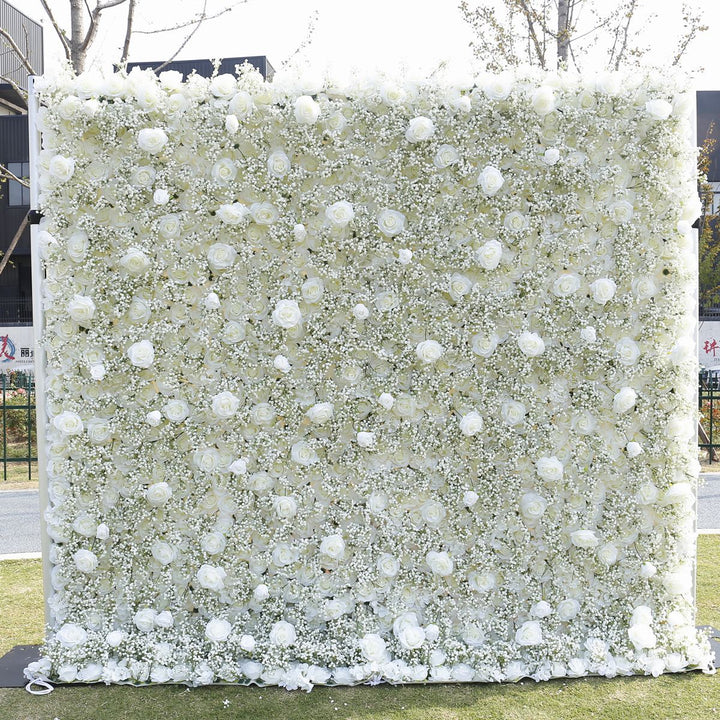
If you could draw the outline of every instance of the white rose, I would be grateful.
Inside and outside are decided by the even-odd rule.
[[[637,457],[644,452],[642,446],[638,442],[632,441],[626,445],[626,450],[628,457],[633,458]]]
[[[126,634],[122,631],[118,630],[114,630],[109,632],[106,636],[106,643],[111,647],[116,648],[125,640]]]
[[[297,122],[306,125],[312,125],[317,121],[321,113],[321,109],[318,103],[312,97],[304,95],[297,98],[294,104],[294,115]]]
[[[229,225],[237,225],[245,219],[249,214],[249,209],[244,205],[238,202],[235,202],[231,204],[223,204],[218,208],[217,217],[223,222]]]
[[[592,326],[588,326],[581,329],[580,333],[581,339],[587,343],[591,344],[597,341],[597,334],[595,328]]]
[[[632,290],[636,297],[641,300],[645,300],[654,296],[657,292],[657,287],[652,277],[645,276],[643,277],[636,277],[632,282]]]
[[[301,242],[307,238],[307,231],[304,225],[300,224],[295,224],[293,228],[293,236],[297,242]]]
[[[475,570],[471,570],[467,576],[469,587],[476,592],[483,593],[489,592],[495,588],[497,584],[497,578],[494,572],[479,572]]]
[[[312,304],[319,302],[324,292],[324,281],[318,277],[312,278],[305,281],[301,287],[301,294],[303,298],[307,303]]]
[[[228,114],[225,119],[225,126],[226,130],[230,135],[234,135],[238,131],[240,123],[237,116],[233,114]]]
[[[151,261],[143,251],[137,248],[130,248],[120,259],[120,264],[130,275],[141,275],[150,267]]]
[[[238,170],[237,166],[233,160],[224,156],[218,160],[213,166],[210,173],[213,180],[220,185],[228,185],[236,178]]]
[[[672,112],[672,106],[668,101],[661,99],[653,99],[645,102],[645,110],[649,117],[655,120],[666,120]]]
[[[538,621],[525,621],[517,630],[515,636],[515,642],[521,646],[535,646],[541,644],[543,640],[541,625]]]
[[[530,613],[533,617],[541,618],[545,618],[552,614],[552,607],[546,600],[541,600],[533,605],[531,608]]]
[[[228,470],[234,475],[244,475],[247,471],[247,460],[244,458],[238,458],[237,460],[233,460],[228,466]]]
[[[253,652],[256,646],[256,642],[254,636],[247,634],[241,636],[239,643],[240,647],[243,651],[250,653]]]
[[[168,214],[161,217],[158,222],[158,232],[161,237],[167,239],[178,237],[182,228],[179,216],[176,214]]]
[[[543,162],[548,165],[551,166],[555,165],[560,159],[560,151],[556,148],[549,148],[545,150],[543,157]]]
[[[79,625],[72,623],[64,623],[55,635],[55,640],[59,642],[64,648],[73,648],[85,643],[88,639],[87,632]]]
[[[219,297],[216,293],[212,292],[205,297],[204,301],[204,305],[206,309],[211,310],[218,310],[221,306],[221,302]]]
[[[295,628],[291,623],[284,621],[279,621],[274,624],[270,630],[269,639],[271,645],[277,645],[286,647],[294,644],[297,639],[297,634]]]
[[[459,160],[459,154],[456,148],[448,144],[443,144],[438,149],[434,157],[434,165],[439,169],[444,169],[458,162]]]
[[[376,564],[379,573],[386,577],[394,577],[400,572],[400,561],[392,555],[388,553],[383,553],[378,559]]]
[[[480,266],[487,270],[493,270],[497,268],[502,257],[503,247],[499,241],[495,240],[489,240],[476,250],[475,257]]]
[[[408,625],[401,630],[398,636],[398,640],[403,648],[409,650],[419,649],[425,641],[426,637],[424,629],[418,626],[414,626]]]
[[[343,537],[339,534],[333,534],[323,538],[319,547],[319,552],[324,555],[333,559],[342,559],[345,554],[345,543]]]
[[[420,342],[416,347],[416,356],[422,361],[427,364],[435,363],[443,355],[444,350],[438,342],[433,340],[426,340]]]
[[[579,548],[588,549],[597,547],[599,541],[593,530],[580,529],[572,532],[570,536],[572,544]]]
[[[98,559],[94,552],[85,549],[81,549],[74,553],[73,558],[76,567],[80,572],[87,573],[92,573],[97,569],[98,563]]]
[[[531,104],[533,108],[539,115],[543,116],[548,114],[554,110],[556,106],[554,93],[552,88],[548,86],[542,86],[534,91],[531,98]]]
[[[245,324],[235,321],[228,321],[223,328],[221,338],[224,343],[229,345],[241,342],[246,336]]]
[[[158,410],[154,410],[146,413],[146,423],[152,427],[158,427],[162,421],[162,415]]]
[[[692,506],[695,500],[695,494],[692,485],[687,482],[675,482],[664,492],[660,505],[664,507],[671,505],[684,505],[688,507]]]
[[[298,441],[291,446],[291,459],[298,464],[305,466],[309,466],[316,463],[319,459],[313,447],[306,441]]]
[[[260,584],[255,587],[253,592],[253,596],[255,600],[261,602],[267,599],[270,595],[268,586],[264,584]]]
[[[347,226],[354,217],[354,210],[352,204],[347,201],[338,201],[326,208],[325,215],[328,222],[333,226],[343,228]]]
[[[505,423],[511,426],[517,425],[524,420],[526,413],[526,408],[524,404],[518,401],[510,400],[503,401],[501,408],[501,417]]]
[[[378,310],[382,312],[386,312],[396,309],[400,304],[400,299],[395,291],[384,291],[376,294],[375,299],[375,304]]]
[[[331,419],[334,413],[334,405],[329,402],[324,402],[320,403],[317,403],[308,409],[305,414],[314,424],[323,424]]]
[[[71,234],[66,243],[66,251],[70,259],[74,262],[78,263],[83,261],[86,256],[90,246],[89,238],[87,234],[84,230],[77,230]]]
[[[274,368],[284,373],[288,373],[291,369],[291,365],[287,357],[283,355],[278,355],[273,359],[273,364]]]
[[[490,197],[495,195],[500,190],[504,183],[504,178],[498,169],[492,166],[486,166],[480,173],[477,181],[486,196]]]
[[[631,625],[640,624],[650,625],[653,621],[653,616],[652,609],[645,605],[640,605],[635,607],[632,613],[630,623]]]
[[[378,226],[382,234],[388,237],[392,237],[402,233],[405,228],[406,218],[404,214],[396,210],[388,209],[383,209],[378,216]]]
[[[459,424],[461,432],[466,436],[470,437],[475,435],[482,431],[484,424],[483,418],[481,416],[477,411],[471,411],[462,416]]]
[[[647,562],[643,563],[640,569],[640,576],[644,579],[648,579],[654,577],[657,573],[657,568],[651,563]]]
[[[389,659],[389,655],[385,641],[380,635],[373,633],[367,633],[359,642],[361,651],[368,662],[375,663],[386,663]]]
[[[567,297],[575,293],[580,288],[581,282],[580,277],[574,273],[564,273],[556,278],[553,284],[553,293],[559,297]]]
[[[613,397],[613,409],[615,413],[620,414],[627,412],[635,406],[638,397],[636,391],[629,387],[624,387]]]
[[[155,180],[156,176],[156,171],[151,165],[139,165],[133,169],[130,180],[133,185],[147,188],[151,187]]]
[[[502,72],[498,74],[490,74],[486,75],[481,85],[483,91],[488,99],[497,101],[506,99],[511,93],[514,83],[513,75],[509,72]]]
[[[291,163],[289,158],[285,152],[281,150],[276,150],[269,155],[267,162],[268,173],[271,177],[280,178],[284,177],[291,170]]]
[[[446,551],[436,552],[438,551],[431,551],[426,554],[426,562],[433,574],[434,574],[444,577],[451,575],[454,569],[454,563],[452,559]]]
[[[226,572],[222,567],[203,564],[197,572],[195,577],[200,586],[206,589],[217,591],[221,590],[225,587],[224,580],[226,577]]]
[[[536,492],[528,492],[520,498],[519,505],[522,516],[529,521],[537,521],[544,513],[547,507],[547,501]]]
[[[598,549],[597,553],[599,561],[608,566],[612,565],[617,561],[619,553],[617,546],[612,543],[606,543]]]
[[[381,406],[387,410],[391,410],[394,404],[394,399],[392,395],[388,393],[383,393],[378,397],[378,401]]]
[[[433,121],[429,118],[422,116],[411,119],[409,125],[404,136],[409,142],[414,143],[425,141],[431,138],[435,131],[435,127]]]
[[[151,548],[151,552],[155,560],[156,560],[163,565],[168,565],[173,562],[176,556],[176,552],[172,545],[162,541],[155,541]]]
[[[656,647],[656,637],[651,627],[646,624],[634,624],[628,628],[628,637],[638,651],[645,649],[650,649]]]
[[[356,440],[358,445],[363,448],[368,448],[372,447],[375,443],[376,439],[375,433],[371,432],[362,431],[357,433]]]
[[[269,426],[274,423],[276,416],[275,408],[269,403],[259,403],[253,407],[250,414],[250,421],[255,424],[261,426]]]
[[[363,303],[358,303],[353,307],[352,312],[353,316],[358,320],[362,321],[368,318],[370,313],[369,309]]]
[[[224,642],[229,636],[232,630],[232,626],[226,619],[220,619],[214,618],[207,623],[205,631],[205,635],[208,640],[213,643]]]
[[[493,354],[499,342],[499,337],[494,333],[490,333],[489,335],[477,334],[472,337],[472,350],[476,355],[487,358]]]
[[[449,293],[452,298],[457,301],[472,291],[473,283],[469,278],[459,273],[456,273],[451,276],[449,284]]]
[[[133,622],[138,629],[144,632],[149,632],[153,630],[155,626],[155,619],[157,615],[156,611],[150,608],[144,608],[136,612],[133,618]]]
[[[302,315],[297,302],[293,300],[284,299],[278,301],[272,315],[272,319],[275,324],[286,329],[294,328],[300,324],[302,320]]]
[[[568,598],[558,603],[556,612],[557,616],[562,622],[566,622],[576,617],[579,612],[581,607],[579,602],[573,598]]]
[[[292,496],[277,496],[273,502],[273,509],[277,516],[284,519],[288,519],[295,516],[297,512],[297,503]]]
[[[173,422],[178,423],[183,422],[189,415],[190,409],[186,401],[179,399],[171,399],[164,405],[162,409],[167,419]]]
[[[620,200],[611,204],[609,208],[609,214],[613,221],[618,224],[624,224],[630,221],[634,214],[634,209],[632,204],[626,200]]]
[[[548,457],[546,456],[538,459],[536,463],[536,471],[539,477],[550,482],[558,482],[563,479],[564,468],[562,463],[557,457],[553,456]]]
[[[229,391],[224,391],[212,397],[212,412],[218,417],[222,419],[226,419],[234,416],[238,411],[240,404],[240,399]]]
[[[616,343],[616,352],[622,364],[628,366],[634,365],[637,361],[640,355],[640,350],[636,342],[632,338],[625,336]]]
[[[59,155],[55,155],[50,161],[48,170],[49,169],[50,176],[60,182],[66,182],[73,176],[75,168],[75,159]]]
[[[53,419],[53,424],[56,429],[65,435],[77,435],[82,434],[84,427],[83,422],[79,415],[71,411],[63,411]]]
[[[413,257],[413,252],[407,248],[403,248],[398,251],[398,260],[402,265],[406,265],[411,262]]]
[[[153,346],[147,339],[131,344],[127,351],[127,355],[132,365],[141,368],[148,368],[153,364],[155,355]]]
[[[146,499],[151,506],[158,507],[166,503],[171,497],[173,493],[172,489],[167,482],[162,481],[157,483],[152,484],[146,489],[145,494]]]
[[[526,357],[536,357],[542,354],[545,350],[545,344],[542,338],[536,333],[525,331],[518,337],[517,343],[520,349]]]
[[[207,252],[207,260],[210,267],[213,271],[221,271],[229,269],[235,262],[237,253],[234,248],[227,244],[223,243],[216,243],[211,245]]]
[[[692,573],[690,567],[682,567],[676,571],[665,573],[662,579],[662,585],[670,595],[680,595],[690,597],[693,588]]]
[[[205,534],[201,540],[201,547],[204,552],[213,555],[221,553],[226,548],[226,541],[225,536],[220,532],[214,531]]]
[[[248,92],[241,90],[234,95],[230,101],[228,108],[229,112],[240,119],[244,119],[250,116],[253,112],[255,108],[254,101]]]
[[[616,283],[611,278],[601,278],[591,283],[590,287],[594,301],[599,304],[603,305],[613,298],[617,289]]]
[[[158,205],[164,205],[168,203],[170,199],[169,192],[165,189],[159,188],[154,191],[153,196],[153,202]]]
[[[479,499],[479,495],[474,491],[470,490],[464,492],[463,497],[463,505],[469,508],[472,507],[476,504]]]
[[[168,142],[168,137],[162,128],[144,128],[139,131],[137,138],[139,147],[143,150],[151,154],[158,154]]]

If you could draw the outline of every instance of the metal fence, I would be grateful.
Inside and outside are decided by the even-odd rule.
[[[35,416],[35,394],[34,379],[31,374],[19,372],[0,375],[2,431],[2,482],[18,482],[37,480],[37,438]]]

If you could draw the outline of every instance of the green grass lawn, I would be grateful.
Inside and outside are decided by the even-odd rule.
[[[585,679],[539,683],[527,681],[512,685],[442,685],[392,687],[316,688],[309,694],[273,688],[211,687],[191,689],[175,686],[140,688],[115,686],[65,687],[43,697],[32,697],[23,690],[0,690],[0,720],[206,720],[244,718],[252,720],[549,720],[703,720],[720,716],[720,677],[691,673],[650,678]],[[39,643],[42,623],[40,564],[37,560],[0,562],[0,656],[15,644]],[[699,623],[720,628],[720,536],[699,537],[698,589]]]

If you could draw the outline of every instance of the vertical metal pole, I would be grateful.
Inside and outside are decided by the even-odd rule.
[[[692,316],[687,321],[694,323],[693,330],[693,336],[695,340],[695,357],[697,363],[699,356],[699,230],[693,230],[693,255],[696,271],[693,289],[693,295],[694,299]],[[695,513],[693,530],[695,537],[695,557],[693,565],[692,580],[693,617],[693,624],[697,619],[697,576],[698,500],[697,481],[695,487]],[[688,118],[689,126],[687,130],[688,140],[692,147],[698,148],[696,106]],[[710,430],[708,458],[713,458],[713,414],[714,406],[713,402],[714,390],[710,381],[709,405],[710,409]],[[699,407],[701,400],[698,378],[698,366],[693,379],[695,390],[695,407]],[[699,423],[699,416],[694,419]]]
[[[44,274],[37,238],[38,230],[34,223],[31,228],[32,290],[34,344],[35,393],[39,495],[41,519],[41,537],[46,626],[50,624],[50,612],[48,602],[52,590],[49,555],[50,545],[44,514],[49,505],[46,448],[47,411],[45,393],[45,376],[46,358],[43,345],[44,317],[42,301]],[[34,85],[35,78],[31,76],[28,81],[29,160],[30,164],[30,210],[38,210],[39,191],[38,182],[38,162],[41,145],[40,133],[37,127],[37,118],[39,103]]]

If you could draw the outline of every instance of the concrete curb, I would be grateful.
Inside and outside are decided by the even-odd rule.
[[[22,553],[0,554],[0,561],[13,560],[33,560],[42,558],[42,554],[39,552],[32,552],[30,553]]]

